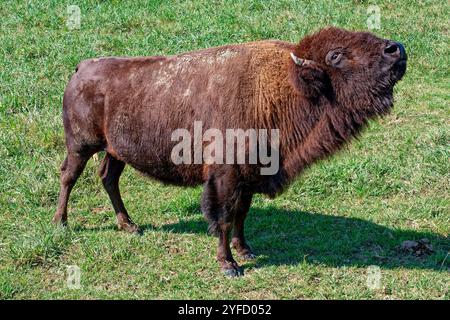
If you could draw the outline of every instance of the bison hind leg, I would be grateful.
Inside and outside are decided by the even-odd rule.
[[[72,190],[76,182],[83,171],[87,162],[91,155],[91,154],[78,153],[74,152],[68,152],[67,156],[63,162],[60,168],[61,175],[60,178],[60,190],[57,209],[55,214],[53,218],[53,223],[58,224],[67,225],[67,209],[69,197]]]
[[[131,219],[129,216],[122,200],[119,188],[119,179],[125,166],[125,163],[115,158],[107,152],[99,168],[99,174],[102,180],[103,185],[110,199],[116,214],[118,228],[129,233],[141,234],[141,230]]]

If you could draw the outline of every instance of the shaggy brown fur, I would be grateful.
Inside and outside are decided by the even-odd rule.
[[[219,244],[217,258],[223,271],[229,275],[240,275],[242,271],[233,258],[229,246],[229,234],[232,229],[231,242],[241,256],[252,259],[253,255],[245,240],[243,226],[254,193],[261,193],[273,196],[279,193],[308,165],[333,153],[360,131],[369,119],[389,112],[393,99],[393,86],[403,75],[406,69],[406,55],[402,44],[378,38],[370,33],[348,31],[329,27],[301,40],[298,45],[279,41],[263,41],[206,49],[174,56],[131,58],[108,58],[92,59],[81,62],[66,89],[63,101],[63,117],[68,155],[61,168],[61,188],[58,207],[53,221],[65,223],[67,219],[67,202],[71,190],[89,158],[95,153],[105,149],[107,153],[100,170],[101,177],[117,215],[119,228],[136,233],[139,228],[130,220],[120,196],[118,182],[125,164],[163,182],[187,186],[203,183],[202,211],[210,223],[210,231],[219,235]],[[258,165],[175,165],[169,156],[176,142],[171,141],[171,134],[175,129],[184,128],[192,132],[194,121],[202,121],[204,129],[269,129],[276,128],[280,130],[280,170],[273,176],[261,176]],[[310,61],[302,66],[294,63],[290,53]]]

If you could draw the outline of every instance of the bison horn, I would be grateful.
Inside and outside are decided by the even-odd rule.
[[[295,54],[291,52],[290,54],[292,59],[296,65],[301,66],[306,66],[314,63],[313,62],[313,61],[305,59],[300,58],[295,55]]]
[[[305,63],[305,59],[298,58],[295,54],[291,52],[290,54],[292,59],[296,65],[303,66]]]

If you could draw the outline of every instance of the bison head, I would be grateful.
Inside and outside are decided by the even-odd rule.
[[[392,96],[394,84],[402,78],[406,70],[406,62],[407,58],[405,50],[401,43],[379,38],[369,32],[353,32],[336,28],[327,28],[303,39],[296,48],[292,55],[296,72],[297,85],[308,98],[327,97],[341,107],[349,109],[353,112],[362,112],[368,116],[386,113],[391,108],[393,101]]]

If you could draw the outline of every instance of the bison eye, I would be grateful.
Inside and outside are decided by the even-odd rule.
[[[338,53],[333,53],[332,57],[331,55],[331,60],[334,61],[338,60],[342,54]]]
[[[330,65],[334,67],[337,67],[343,56],[342,52],[338,50],[333,50],[329,52],[328,53],[325,59],[326,64]]]

